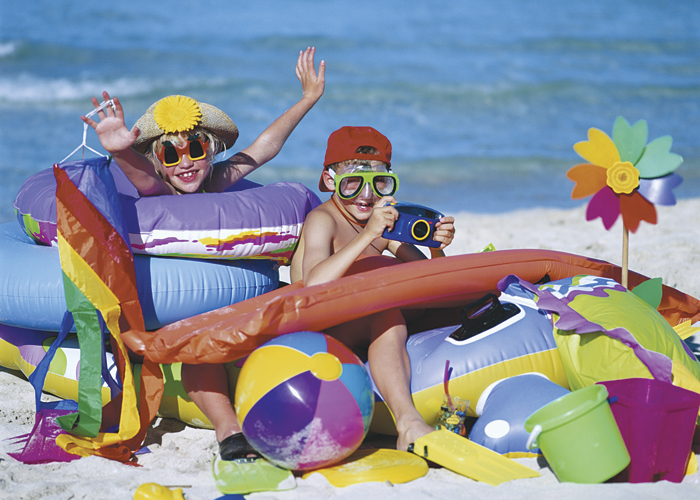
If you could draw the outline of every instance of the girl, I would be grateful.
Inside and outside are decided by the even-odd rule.
[[[129,131],[125,125],[123,109],[118,99],[113,98],[114,106],[98,111],[99,122],[83,116],[82,120],[94,128],[102,145],[110,154],[142,196],[211,192],[221,192],[276,156],[295,127],[323,94],[325,82],[325,62],[321,61],[317,75],[314,64],[315,47],[300,52],[295,70],[302,86],[303,96],[298,102],[277,119],[247,148],[226,160],[213,165],[213,158],[219,153],[232,147],[238,137],[238,130],[234,122],[218,108],[184,96],[169,96],[153,104]],[[96,98],[91,99],[97,109],[101,105]],[[108,92],[102,92],[106,102],[110,99]]]
[[[83,116],[82,120],[94,128],[102,145],[110,154],[142,196],[166,195],[223,191],[277,155],[292,131],[323,94],[325,82],[325,62],[321,60],[317,74],[314,63],[315,47],[300,52],[296,66],[296,73],[302,85],[303,97],[271,124],[249,147],[221,162],[214,164],[213,159],[217,154],[232,147],[238,137],[238,130],[234,122],[218,108],[185,96],[169,96],[151,105],[130,131],[126,128],[122,106],[117,98],[112,99],[114,104],[98,111],[99,122]],[[248,456],[255,453],[243,436],[231,403],[226,371],[223,365],[182,365],[183,386],[191,399],[209,419],[214,427],[222,459],[229,460]],[[92,101],[97,110],[102,106],[94,97]],[[110,99],[108,92],[102,92],[106,102]]]

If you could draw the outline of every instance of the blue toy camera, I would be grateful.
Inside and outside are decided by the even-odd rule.
[[[394,226],[393,230],[384,229],[383,238],[429,247],[437,248],[442,244],[432,239],[435,229],[435,225],[444,215],[430,208],[412,203],[399,202],[391,205],[399,212],[399,217]]]

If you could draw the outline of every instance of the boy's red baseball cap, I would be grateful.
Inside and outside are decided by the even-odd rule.
[[[392,146],[389,140],[381,133],[371,127],[365,127],[345,126],[331,133],[328,140],[326,153],[324,161],[324,169],[328,165],[352,159],[373,160],[385,162],[389,167],[391,164]],[[362,154],[354,152],[361,146],[371,146],[378,150],[380,154]],[[319,182],[319,189],[323,192],[330,192],[326,187],[322,177]]]

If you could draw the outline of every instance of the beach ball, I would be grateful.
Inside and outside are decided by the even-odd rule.
[[[374,397],[369,375],[358,357],[338,340],[321,333],[305,331],[282,335],[264,344],[251,353],[243,365],[236,384],[235,408],[243,433],[250,444],[265,458],[279,466],[292,470],[308,470],[331,465],[347,457],[359,447],[368,431],[374,408]]]

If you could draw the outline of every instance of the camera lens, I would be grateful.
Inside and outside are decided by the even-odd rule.
[[[423,241],[429,236],[430,232],[430,227],[428,223],[424,220],[418,220],[413,224],[412,229],[412,236],[418,241]]]

